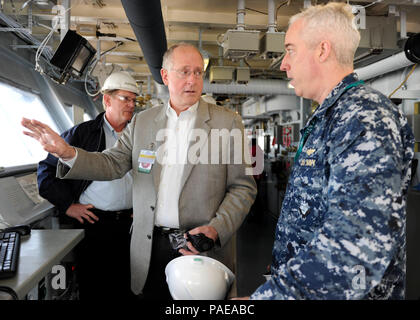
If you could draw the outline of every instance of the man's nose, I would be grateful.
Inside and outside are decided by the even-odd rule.
[[[280,70],[282,71],[286,71],[290,69],[290,67],[288,63],[287,62],[286,56],[285,56],[282,61],[281,65],[280,66]]]

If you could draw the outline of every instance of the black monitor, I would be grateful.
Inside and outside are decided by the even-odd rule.
[[[60,69],[61,75],[59,82],[65,82],[70,76],[81,77],[88,64],[96,53],[96,49],[93,48],[87,40],[72,30],[68,30],[65,36],[61,42],[50,62],[53,65]]]

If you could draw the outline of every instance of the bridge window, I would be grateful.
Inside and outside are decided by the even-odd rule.
[[[36,119],[49,125],[54,130],[58,132],[57,127],[40,98],[35,94],[21,90],[6,84],[0,82],[0,167],[6,167],[23,165],[36,163],[45,158],[47,154],[42,148],[38,142],[31,138],[24,135],[22,132],[24,128],[20,125],[22,117],[32,119]]]

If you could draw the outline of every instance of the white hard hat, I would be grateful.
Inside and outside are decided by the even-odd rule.
[[[182,256],[174,259],[168,263],[165,269],[166,279],[172,298],[176,300],[221,300],[225,298],[227,293],[235,278],[234,274],[224,265],[220,262],[209,257],[196,255],[190,255],[188,256]]]
[[[120,71],[122,72],[115,72],[110,75],[105,81],[103,86],[101,90],[102,93],[109,90],[123,90],[128,91],[134,93],[138,96],[140,94],[139,89],[134,78],[129,74],[126,72]]]

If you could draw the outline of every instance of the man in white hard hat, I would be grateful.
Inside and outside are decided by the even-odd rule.
[[[63,180],[56,178],[57,158],[49,153],[47,158],[39,163],[38,170],[38,183],[40,195],[45,198],[57,207],[60,213],[60,219],[63,224],[71,224],[74,228],[85,228],[85,237],[79,247],[77,273],[79,278],[80,292],[80,299],[91,299],[107,297],[114,293],[121,298],[130,296],[129,269],[129,232],[132,222],[132,173],[127,173],[122,178],[111,181]],[[139,93],[136,81],[126,72],[116,72],[109,76],[102,87],[104,112],[100,113],[95,119],[77,125],[68,130],[61,135],[68,143],[88,151],[95,151],[100,152],[113,146],[120,136],[133,115],[136,97]]]

